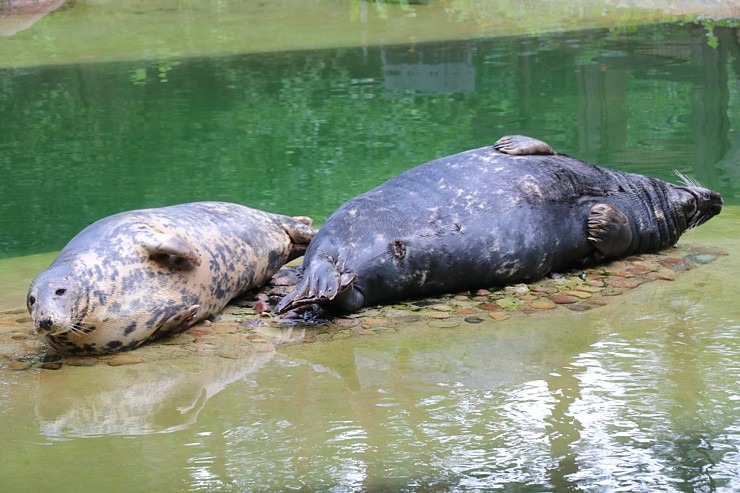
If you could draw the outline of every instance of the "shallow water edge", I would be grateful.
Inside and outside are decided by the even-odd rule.
[[[130,60],[160,60],[181,57],[229,55],[249,53],[395,44],[414,44],[423,42],[523,35],[618,26],[624,29],[648,23],[740,18],[740,6],[731,0],[679,2],[648,2],[641,0],[583,0],[575,2],[554,2],[542,0],[490,2],[483,0],[441,1],[412,5],[406,2],[391,2],[356,0],[334,1],[323,0],[307,2],[301,0],[259,1],[181,2],[177,0],[153,1],[126,0],[111,2],[100,0],[78,0],[48,14],[29,18],[0,17],[0,66],[23,67],[41,65]]]

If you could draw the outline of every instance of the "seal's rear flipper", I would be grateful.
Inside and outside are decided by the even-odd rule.
[[[305,216],[297,216],[295,217],[284,217],[281,222],[282,227],[291,240],[291,250],[289,254],[288,261],[292,260],[301,256],[305,253],[307,247],[317,232],[317,230],[311,227],[312,219]]]
[[[275,306],[275,313],[283,313],[299,306],[314,303],[324,304],[329,303],[334,307],[343,311],[353,311],[362,306],[363,298],[361,293],[352,285],[356,279],[356,274],[347,272],[342,273],[331,259],[314,259],[304,274],[303,279]]]
[[[550,145],[542,141],[530,137],[519,135],[512,135],[500,138],[494,145],[494,149],[504,154],[513,155],[553,155],[557,154]]]

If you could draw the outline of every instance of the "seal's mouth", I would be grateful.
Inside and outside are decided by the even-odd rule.
[[[56,322],[49,318],[44,318],[34,325],[32,333],[36,335],[55,337],[65,334],[71,334],[81,336],[89,333],[96,328],[94,327],[89,327],[81,320],[70,320],[63,323]]]
[[[694,198],[695,204],[695,211],[688,218],[688,228],[694,228],[703,224],[716,215],[720,214],[723,206],[723,201],[720,194],[704,188],[687,188]]]

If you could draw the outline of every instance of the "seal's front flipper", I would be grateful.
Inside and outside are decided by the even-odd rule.
[[[318,231],[311,227],[312,219],[305,216],[298,216],[296,217],[285,217],[281,222],[281,226],[291,240],[291,250],[289,254],[288,261],[298,258],[304,254],[308,245]]]
[[[504,154],[513,155],[555,155],[556,153],[551,146],[544,142],[530,137],[519,135],[512,135],[500,138],[493,146],[496,150]]]
[[[591,206],[588,218],[588,240],[597,251],[593,259],[598,260],[621,257],[627,254],[632,242],[632,231],[630,227],[628,218],[617,208],[608,204],[601,203]]]
[[[143,248],[148,252],[150,256],[163,255],[171,255],[188,261],[198,267],[201,263],[200,254],[196,248],[178,234],[168,234],[152,232],[143,239],[142,244]]]
[[[181,332],[189,328],[192,324],[193,320],[198,313],[200,306],[196,304],[180,310],[166,320],[164,322],[156,332],[157,336],[173,333]]]
[[[353,282],[358,278],[354,273],[340,271],[335,260],[328,258],[314,258],[312,263],[308,266],[303,278],[294,289],[281,300],[275,308],[275,313],[283,313],[299,306],[313,303],[328,304],[341,311],[353,311],[363,306],[364,298]]]

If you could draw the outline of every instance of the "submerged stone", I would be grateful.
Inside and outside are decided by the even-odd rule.
[[[563,294],[550,295],[549,299],[553,302],[557,304],[570,304],[575,303],[579,300],[576,297]]]

